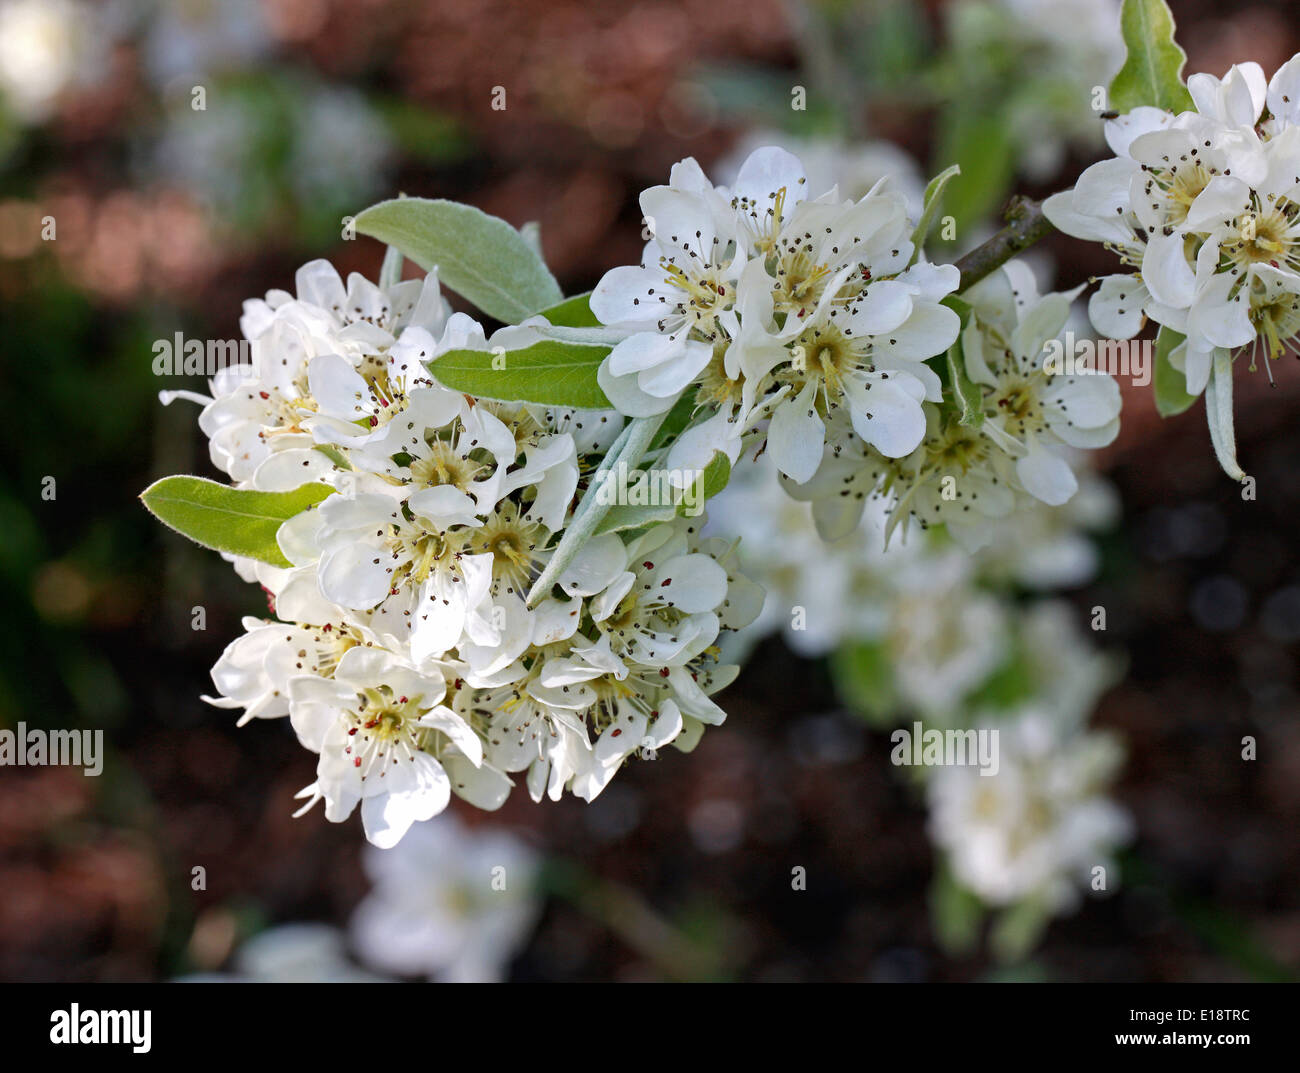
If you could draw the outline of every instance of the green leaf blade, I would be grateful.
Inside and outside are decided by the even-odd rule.
[[[539,312],[555,327],[594,328],[602,327],[601,323],[591,311],[589,303],[591,292],[588,291],[565,300]]]
[[[516,323],[561,301],[564,294],[530,240],[505,221],[467,205],[440,199],[400,198],[371,205],[354,219],[356,230],[395,247],[427,271],[437,267],[440,282],[467,299],[485,313],[506,323]]]
[[[1108,94],[1110,108],[1125,113],[1139,106],[1155,106],[1177,114],[1195,107],[1181,75],[1187,56],[1174,39],[1175,24],[1172,14],[1165,0],[1122,0],[1121,28],[1127,54],[1123,65],[1112,81]]]
[[[443,386],[480,398],[597,410],[613,409],[597,380],[598,367],[610,351],[610,347],[551,340],[544,340],[524,348],[492,352],[469,350],[453,350],[431,361],[427,368]]]
[[[177,475],[158,480],[140,495],[145,507],[168,527],[206,548],[254,559],[280,567],[292,566],[279,548],[276,538],[280,526],[286,521],[320,502],[333,492],[332,488],[319,483],[307,484],[288,492],[265,492],[234,488],[205,478]]]
[[[923,199],[923,211],[912,235],[913,251],[909,266],[916,263],[943,203],[945,188],[952,179],[961,174],[961,167],[954,163],[932,179],[925,189]]]

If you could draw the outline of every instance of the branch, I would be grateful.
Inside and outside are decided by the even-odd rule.
[[[1042,203],[1017,194],[1010,202],[1004,214],[1007,225],[991,238],[959,259],[956,264],[962,274],[958,292],[962,292],[982,279],[1016,255],[1042,239],[1054,230],[1042,211]]]

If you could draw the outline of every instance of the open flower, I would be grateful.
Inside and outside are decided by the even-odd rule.
[[[299,795],[309,798],[302,812],[323,798],[326,818],[341,823],[360,805],[367,838],[381,848],[395,845],[414,822],[429,819],[447,807],[453,784],[440,760],[451,753],[462,756],[475,766],[482,764],[482,743],[467,722],[442,703],[446,685],[441,675],[417,672],[387,650],[359,646],[344,654],[331,680],[305,675],[290,681],[291,721],[303,745],[320,755],[316,781]]]

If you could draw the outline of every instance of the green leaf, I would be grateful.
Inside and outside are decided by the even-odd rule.
[[[729,482],[731,467],[730,459],[721,452],[715,451],[711,461],[706,467],[697,483],[701,491],[699,502],[703,503],[721,492]]]
[[[959,236],[968,234],[983,223],[1005,200],[1011,188],[1014,174],[1014,163],[1018,156],[1011,132],[1012,125],[1007,115],[970,106],[945,109],[934,159],[957,163],[962,173],[945,191],[946,213],[954,218]]]
[[[610,347],[549,340],[544,340],[524,348],[489,352],[470,350],[453,350],[433,360],[428,367],[437,380],[445,386],[479,398],[589,409],[612,409],[611,404],[597,382],[597,372],[602,361],[610,351]]]
[[[1166,418],[1185,412],[1196,400],[1196,396],[1187,393],[1185,376],[1170,363],[1170,354],[1186,339],[1183,335],[1166,327],[1161,327],[1156,340],[1153,377],[1155,404],[1159,415]]]
[[[238,489],[203,478],[178,475],[161,479],[144,491],[140,497],[148,509],[166,525],[203,546],[219,551],[251,558],[280,567],[293,565],[284,557],[275,539],[282,523],[324,500],[334,489],[319,483],[307,484],[288,492],[268,492]]]
[[[1121,29],[1127,52],[1126,60],[1110,85],[1108,103],[1113,110],[1126,112],[1143,105],[1159,107],[1175,113],[1193,109],[1193,102],[1181,76],[1186,59],[1185,51],[1174,41],[1175,22],[1166,0],[1122,0]]]
[[[528,239],[505,221],[470,206],[444,200],[401,198],[378,203],[364,210],[355,219],[355,229],[396,247],[427,271],[437,267],[440,282],[463,296],[485,313],[506,323],[515,323],[560,301],[563,296],[558,284]]]
[[[957,341],[947,352],[948,375],[954,398],[961,410],[960,423],[965,426],[977,428],[981,426],[984,420],[983,403],[983,394],[979,385],[970,380],[966,373],[960,336]]]
[[[602,327],[601,323],[591,311],[589,303],[591,291],[569,298],[540,312],[553,326],[582,328],[589,327]]]
[[[964,706],[967,710],[983,711],[993,709],[1000,711],[1008,711],[1043,694],[1052,683],[1035,681],[1033,663],[1028,653],[1023,651],[1023,642],[976,688],[965,697]]]
[[[404,154],[414,157],[423,163],[443,166],[465,158],[473,149],[473,142],[468,132],[455,117],[433,111],[426,103],[417,104],[397,98],[378,98],[371,96],[371,103],[376,107]]]
[[[697,513],[708,500],[725,488],[730,476],[730,460],[721,452],[716,452],[692,487],[688,496],[685,490],[676,491],[675,502],[666,504],[616,504],[610,508],[595,530],[595,535],[644,528],[657,524],[669,522],[679,515],[691,515],[690,503],[695,504]]]
[[[944,190],[948,183],[956,176],[962,173],[959,165],[953,164],[937,175],[931,180],[924,191],[923,211],[911,237],[914,247],[909,266],[917,262],[937,214],[942,206]]]
[[[959,884],[946,863],[939,863],[930,889],[929,898],[932,924],[937,942],[951,956],[959,956],[971,952],[977,943],[985,912],[984,907],[979,897]]]
[[[841,645],[831,654],[830,669],[836,691],[845,704],[870,725],[881,727],[892,725],[895,708],[895,691],[892,659],[883,643],[860,641]]]

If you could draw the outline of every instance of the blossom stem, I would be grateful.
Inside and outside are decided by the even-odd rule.
[[[594,534],[597,527],[612,505],[612,498],[601,494],[606,482],[615,479],[615,469],[624,462],[628,470],[634,469],[644,455],[667,416],[666,410],[659,415],[633,419],[623,431],[602,462],[546,566],[528,594],[528,607],[536,606],[572,562],[581,548]]]
[[[964,291],[990,274],[1013,257],[1050,234],[1054,229],[1043,213],[1041,202],[1017,194],[1010,202],[1004,214],[1007,225],[985,242],[959,259],[956,264],[961,273],[959,292]]]

